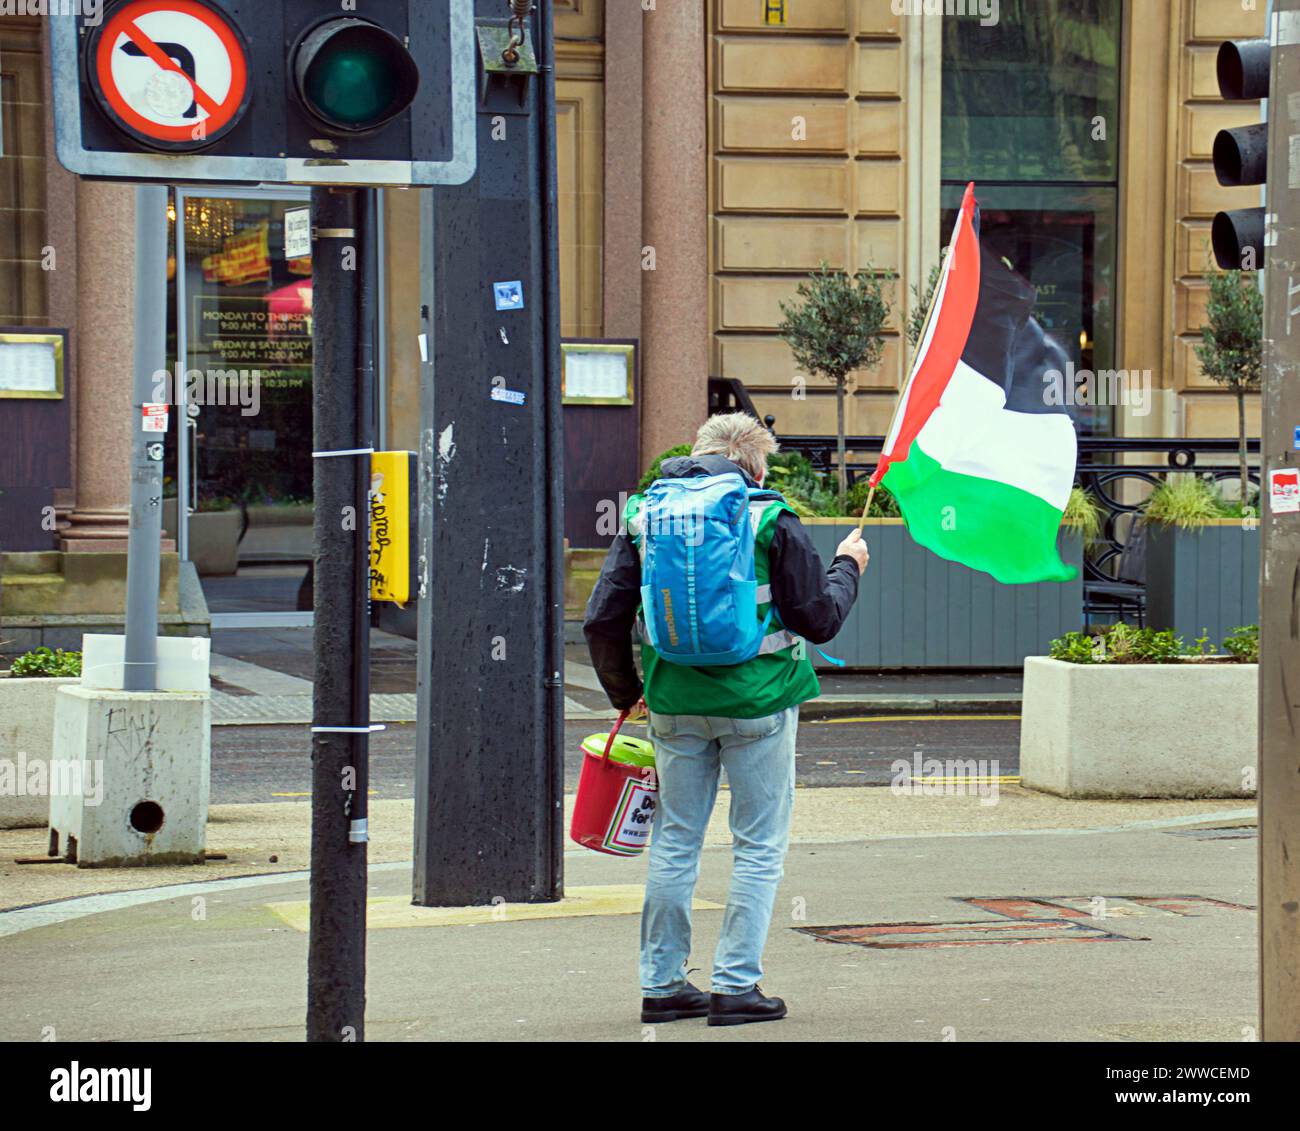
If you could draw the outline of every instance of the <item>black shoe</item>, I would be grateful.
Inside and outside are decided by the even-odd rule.
[[[710,996],[688,983],[684,989],[669,997],[642,997],[641,1022],[646,1023],[661,1023],[684,1019],[706,1017],[710,1011]]]
[[[723,1025],[734,1025],[779,1020],[787,1016],[787,1007],[780,997],[766,997],[756,985],[746,993],[734,995],[711,993],[707,1022],[708,1026]]]

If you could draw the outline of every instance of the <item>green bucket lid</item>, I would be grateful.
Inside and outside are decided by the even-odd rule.
[[[616,762],[642,768],[655,766],[654,750],[652,744],[648,741],[620,734],[616,737],[609,754],[610,761]],[[608,732],[588,736],[581,745],[585,752],[601,759],[608,739]]]

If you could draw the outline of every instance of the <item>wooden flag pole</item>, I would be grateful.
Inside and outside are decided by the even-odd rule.
[[[860,531],[869,515],[870,508],[877,488],[873,486],[869,488],[866,504],[862,513],[859,526]]]

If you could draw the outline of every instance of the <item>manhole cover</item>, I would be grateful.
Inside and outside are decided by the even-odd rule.
[[[988,945],[1104,941],[1148,941],[1114,934],[1103,929],[1075,921],[1054,920],[1045,922],[1021,921],[875,924],[795,928],[801,932],[825,941],[879,949],[961,947]]]
[[[1258,831],[1255,826],[1234,826],[1232,827],[1180,829],[1165,830],[1168,834],[1202,840],[1250,840],[1257,839]]]
[[[1107,920],[1170,916],[1188,919],[1216,913],[1255,910],[1251,906],[1204,896],[1176,895],[1101,895],[1081,896],[953,897],[961,905],[988,913],[990,918],[978,920],[860,924],[792,928],[822,941],[880,949],[956,947],[1009,944],[1109,941],[1151,941],[1145,936],[1115,933],[1101,925]]]

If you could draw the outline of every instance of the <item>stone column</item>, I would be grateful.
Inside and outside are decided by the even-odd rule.
[[[709,279],[708,272],[707,118],[709,99],[706,78],[707,33],[703,7],[697,0],[659,0],[655,9],[643,12],[643,244],[653,251],[655,269],[643,273],[642,362],[643,370],[642,463],[647,466],[663,449],[690,440],[706,415],[710,349]]]
[[[81,181],[77,188],[77,317],[75,339],[74,411],[76,416],[75,505],[62,538],[63,551],[126,551],[131,479],[135,226],[135,186]]]
[[[637,3],[607,5],[605,17],[605,83],[603,267],[603,335],[612,338],[642,338],[643,241],[642,178],[629,176],[629,171],[643,169],[643,133],[642,129],[644,25],[648,14]]]

